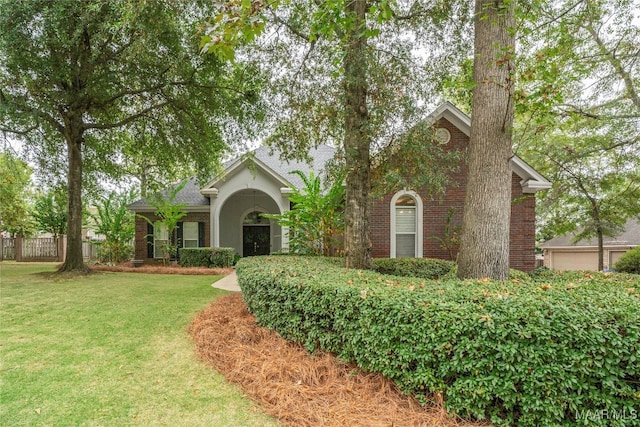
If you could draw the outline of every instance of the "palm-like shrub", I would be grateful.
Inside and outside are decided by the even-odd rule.
[[[340,245],[339,237],[342,233],[344,225],[343,213],[345,190],[340,179],[335,180],[334,184],[325,191],[323,189],[321,179],[312,172],[307,176],[300,171],[293,171],[305,182],[302,190],[292,187],[292,193],[289,198],[293,205],[291,210],[285,212],[281,215],[264,215],[277,220],[281,226],[289,228],[289,246],[291,251],[298,254],[315,255],[334,255],[330,253]]]
[[[96,229],[97,233],[104,235],[105,239],[100,245],[98,256],[101,262],[109,262],[118,263],[132,257],[133,252],[132,241],[135,231],[135,221],[133,213],[127,210],[127,204],[134,200],[134,192],[123,193],[111,192],[107,196],[100,199],[96,205],[97,214],[90,214],[96,224]]]

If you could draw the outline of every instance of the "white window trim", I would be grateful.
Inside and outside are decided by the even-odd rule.
[[[194,221],[186,221],[188,222],[183,222],[182,241],[182,247],[185,248],[198,248],[199,246],[199,226],[198,222]],[[195,239],[186,239],[185,234],[186,224],[195,224]],[[195,246],[187,246],[186,242],[188,241],[191,242],[195,242]]]
[[[168,235],[167,227],[163,225],[161,221],[156,221],[154,224],[154,259],[159,259],[164,258],[164,251],[166,250],[166,246],[169,244],[170,238]],[[157,238],[159,234],[163,234],[158,231],[161,227],[167,235],[167,239],[161,239]],[[165,245],[165,247],[161,249],[161,245]]]
[[[396,258],[396,203],[399,198],[406,195],[410,196],[415,200],[416,204],[416,258],[423,258],[423,204],[421,198],[416,192],[409,190],[403,190],[396,193],[392,198],[390,204],[390,258]]]

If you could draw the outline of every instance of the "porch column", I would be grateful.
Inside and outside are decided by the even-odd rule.
[[[209,197],[210,201],[210,247],[219,247],[219,215],[217,214],[218,200],[217,198],[218,194],[218,188],[207,188],[200,191],[204,196]]]
[[[289,194],[293,193],[292,189],[288,187],[283,187],[280,189],[281,193],[281,203],[279,203],[282,215],[285,212],[290,210],[290,205]],[[288,252],[290,248],[289,247],[289,227],[281,226],[281,231],[282,235],[281,242],[281,252]]]

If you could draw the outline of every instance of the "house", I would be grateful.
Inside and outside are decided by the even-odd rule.
[[[186,215],[179,229],[179,244],[185,247],[233,247],[240,256],[262,255],[288,249],[288,230],[273,220],[262,218],[261,213],[278,214],[290,209],[291,186],[301,188],[303,184],[300,178],[290,172],[297,170],[321,174],[326,163],[333,158],[335,151],[332,147],[321,145],[309,153],[311,164],[281,161],[277,152],[272,153],[265,146],[255,150],[251,159],[241,157],[224,164],[224,173],[200,188],[193,179],[177,194],[175,202],[186,204]],[[449,212],[453,208],[452,227],[460,223],[465,199],[466,167],[462,164],[459,171],[450,176],[457,185],[451,185],[442,197],[435,201],[422,189],[407,189],[373,201],[371,229],[373,257],[433,257],[447,259],[458,249],[444,248],[442,242]],[[527,271],[535,268],[535,192],[551,187],[550,183],[519,157],[513,156],[511,164],[513,170],[510,267]],[[470,118],[449,102],[442,104],[428,119],[434,125],[437,142],[451,149],[465,149],[469,141]],[[141,218],[136,219],[136,241],[135,258],[147,261],[162,257],[161,244],[168,239],[166,231],[152,225],[158,219],[153,216],[154,208],[142,199],[129,205],[130,209],[150,219],[152,224]]]
[[[575,234],[570,234],[556,237],[540,245],[543,250],[544,260],[544,266],[554,270],[598,270],[598,244],[596,238],[580,240],[574,243],[573,241]],[[603,259],[604,269],[611,269],[617,260],[626,252],[640,245],[640,220],[632,218],[628,220],[623,231],[618,235],[612,238],[604,238],[603,245]]]

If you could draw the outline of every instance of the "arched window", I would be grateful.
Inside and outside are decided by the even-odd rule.
[[[391,208],[390,217],[391,222],[390,233],[390,258],[415,257],[422,257],[423,251],[423,237],[422,220],[423,210],[422,201],[418,194],[412,191],[405,190],[395,194],[391,201],[390,210]]]

